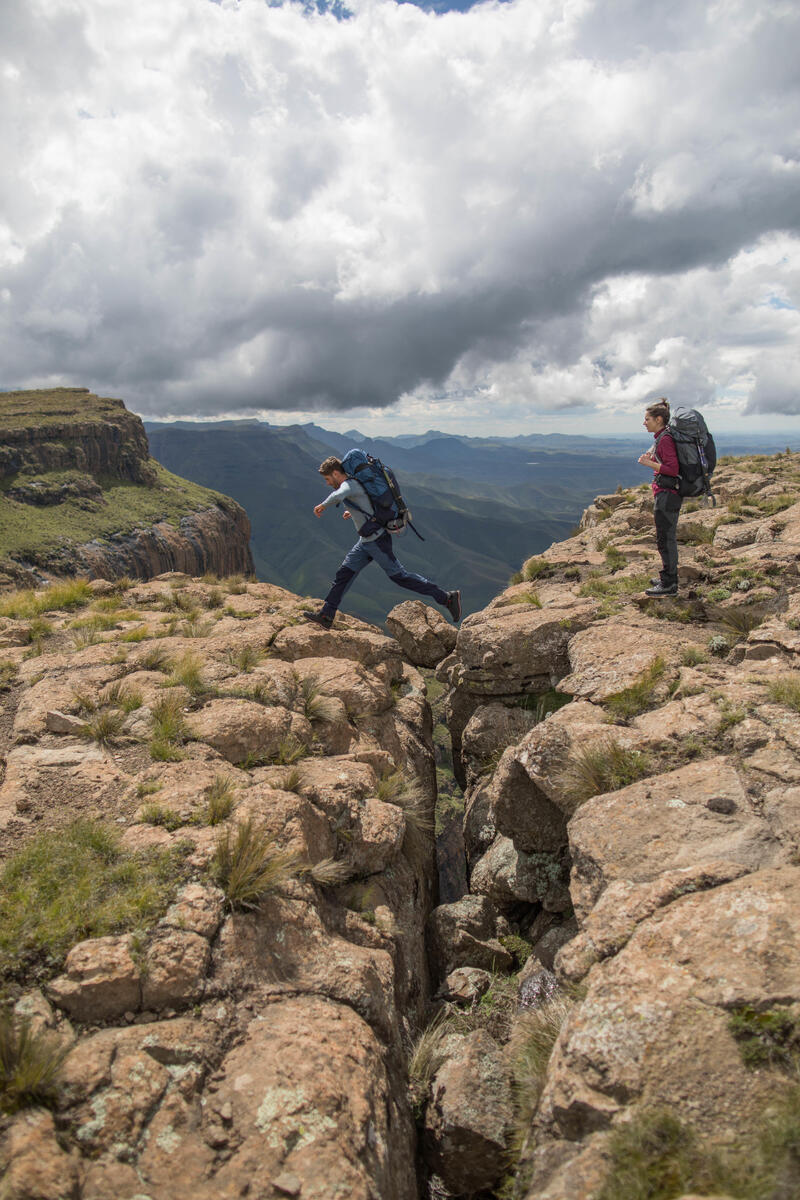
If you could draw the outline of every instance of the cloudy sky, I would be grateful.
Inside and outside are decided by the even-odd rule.
[[[0,19],[0,388],[70,384],[121,397],[143,416],[259,415],[277,422],[314,419],[331,427],[396,432],[436,428],[473,433],[632,431],[640,428],[642,405],[658,395],[704,407],[713,427],[800,429],[800,12],[797,0],[669,0],[514,0],[420,6],[375,0],[339,0],[332,9],[244,0],[29,0],[3,4]]]

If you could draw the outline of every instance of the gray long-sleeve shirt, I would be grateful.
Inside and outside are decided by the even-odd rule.
[[[346,479],[337,489],[329,494],[321,503],[326,508],[334,504],[350,501],[351,510],[355,527],[359,533],[361,541],[370,542],[377,539],[384,530],[380,529],[372,534],[360,535],[360,531],[372,514],[372,505],[363,487],[356,481],[352,479]],[[351,507],[356,504],[359,508]]]

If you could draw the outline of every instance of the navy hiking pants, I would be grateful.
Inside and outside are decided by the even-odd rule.
[[[373,560],[394,583],[403,588],[431,597],[440,605],[446,605],[447,593],[436,584],[422,576],[407,571],[394,555],[391,536],[385,532],[373,541],[367,542],[360,541],[349,551],[335,575],[333,583],[324,601],[322,612],[332,618],[338,609],[344,595],[358,574]]]

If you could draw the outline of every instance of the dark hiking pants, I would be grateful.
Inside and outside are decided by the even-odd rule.
[[[677,525],[683,497],[674,492],[664,491],[654,494],[654,517],[657,547],[662,561],[662,568],[660,578],[662,586],[676,586],[678,581],[677,572],[678,566]]]
[[[334,617],[344,595],[360,571],[372,561],[379,565],[393,582],[403,588],[432,597],[440,606],[446,603],[447,593],[435,583],[419,575],[407,571],[394,555],[391,535],[384,533],[372,542],[359,542],[349,551],[338,570],[330,590],[325,598],[322,611],[326,616]]]

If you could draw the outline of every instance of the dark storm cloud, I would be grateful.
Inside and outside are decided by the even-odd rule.
[[[496,388],[519,404],[558,410],[597,402],[633,405],[650,385],[711,397],[750,377],[750,411],[798,411],[782,382],[796,328],[797,248],[742,264],[747,248],[798,231],[800,166],[796,13],[784,7],[710,9],[691,3],[658,10],[635,0],[577,10],[523,0],[436,19],[410,6],[367,3],[346,22],[258,4],[163,7],[146,0],[122,23],[116,8],[57,2],[15,19],[6,48],[3,88],[17,115],[17,128],[5,127],[14,151],[14,195],[0,223],[0,343],[7,381],[20,387],[60,378],[117,393],[151,414],[390,406],[402,395]],[[770,272],[789,297],[780,312],[750,294]],[[642,278],[636,297],[614,281]],[[736,344],[738,359],[718,351]]]

